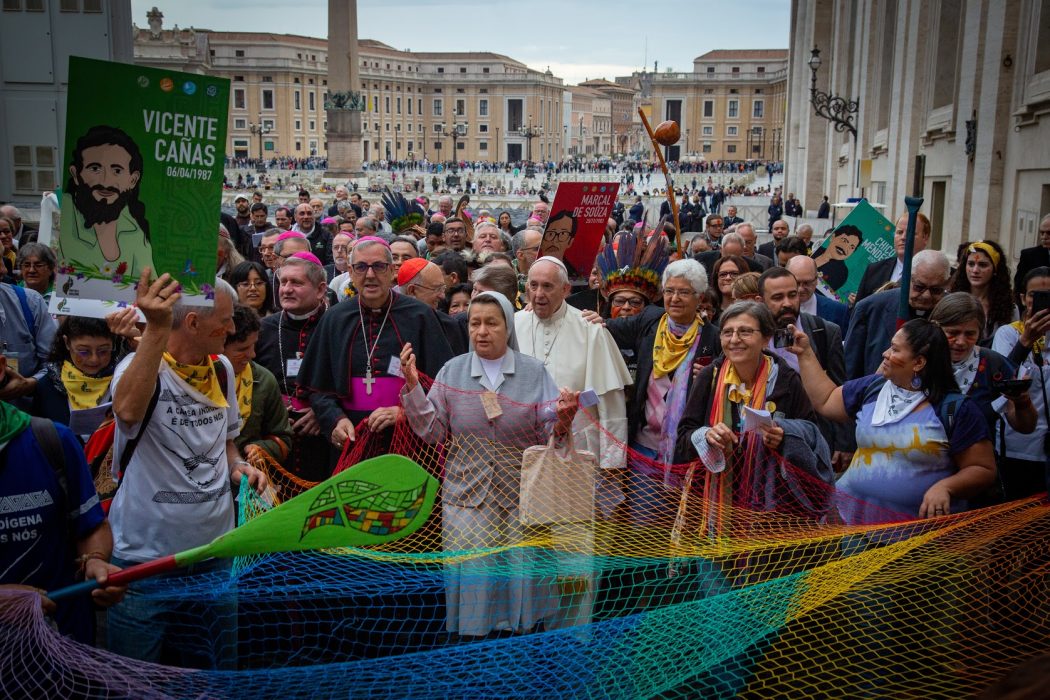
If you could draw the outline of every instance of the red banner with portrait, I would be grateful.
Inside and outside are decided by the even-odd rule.
[[[599,249],[604,240],[603,235],[617,197],[619,183],[562,182],[558,186],[546,225],[539,252],[540,256],[548,255],[563,260],[572,276],[587,277],[593,265]]]

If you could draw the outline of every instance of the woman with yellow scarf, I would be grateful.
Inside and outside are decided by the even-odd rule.
[[[114,369],[120,358],[122,346],[121,338],[113,333],[105,320],[73,316],[64,317],[57,330],[51,357],[45,376],[38,384],[30,410],[30,414],[51,419],[69,426],[72,412],[94,408],[111,401],[110,383]],[[91,431],[87,431],[81,438],[87,437]]]
[[[633,451],[630,469],[627,507],[633,521],[643,524],[669,524],[673,519],[675,494],[666,488],[676,477],[668,471],[675,452],[675,436],[694,378],[693,367],[709,364],[719,351],[717,327],[703,323],[697,312],[701,296],[707,288],[707,277],[702,264],[687,258],[667,264],[661,276],[664,307],[652,305],[646,307],[637,315],[610,319],[604,323],[622,351],[632,353],[637,363],[637,372],[628,412],[628,440]]]

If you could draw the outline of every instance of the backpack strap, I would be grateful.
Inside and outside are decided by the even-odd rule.
[[[28,303],[28,297],[24,288],[17,285],[11,285],[19,301],[23,316],[27,324],[28,330],[31,336],[35,336],[35,320],[31,309]]]
[[[159,400],[160,390],[160,379],[158,377],[145,414],[140,424],[138,432],[125,445],[120,457],[118,474],[120,479],[117,482],[119,489],[119,484],[123,482],[123,477],[135,450],[140,441],[155,410]]]
[[[947,438],[951,439],[954,427],[954,418],[959,406],[966,397],[962,394],[958,393],[950,393],[944,397],[937,409],[937,415],[945,430]]]
[[[36,441],[44,455],[56,478],[59,488],[61,501],[59,506],[65,528],[67,545],[70,551],[75,553],[75,549],[77,541],[75,524],[76,520],[72,507],[73,501],[70,495],[67,471],[67,461],[60,437],[53,421],[44,418],[33,416],[30,421],[30,428]]]

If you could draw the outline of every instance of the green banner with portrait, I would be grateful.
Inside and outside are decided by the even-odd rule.
[[[860,200],[849,214],[829,233],[822,246],[812,254],[818,268],[818,291],[826,296],[847,304],[850,296],[856,292],[866,269],[870,263],[894,256],[894,224],[888,220],[865,200]]]
[[[226,79],[75,57],[70,58],[60,225],[59,235],[51,242],[59,261],[51,310],[55,313],[100,316],[135,301],[135,285],[144,267],[152,268],[154,276],[167,272],[181,283],[186,303],[207,306],[213,302],[230,84]]]

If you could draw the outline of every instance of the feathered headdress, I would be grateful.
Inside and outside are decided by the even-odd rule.
[[[395,235],[411,230],[417,239],[425,236],[423,225],[425,221],[425,212],[419,204],[407,200],[401,192],[393,192],[386,187],[380,199],[386,213],[386,218],[390,222],[391,228]]]
[[[669,261],[666,238],[658,233],[654,233],[647,243],[637,232],[626,232],[617,235],[611,244],[606,244],[600,252],[597,259],[597,265],[602,277],[602,294],[607,298],[611,297],[617,290],[626,289],[640,293],[651,302],[655,301],[660,293],[661,276]]]

